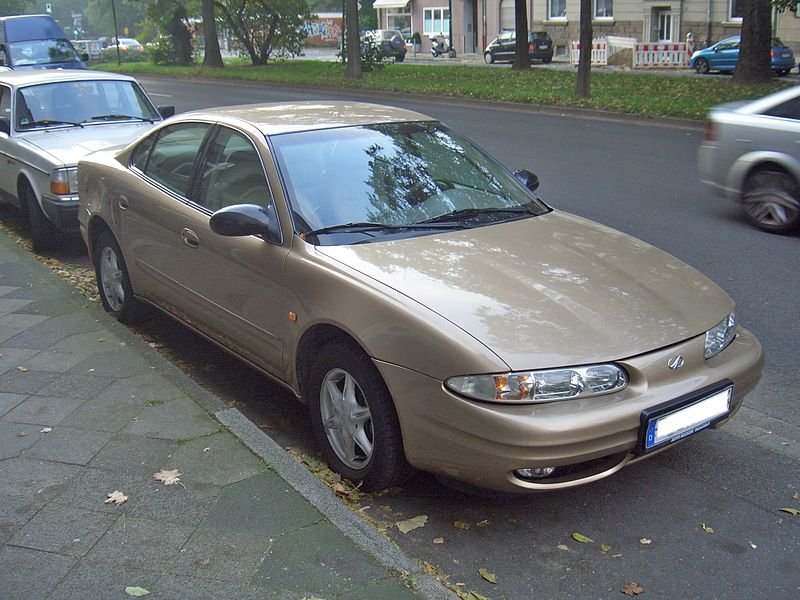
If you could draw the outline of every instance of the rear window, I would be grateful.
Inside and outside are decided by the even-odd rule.
[[[771,44],[773,48],[783,48],[787,47],[779,38],[775,37],[773,37],[771,41]]]

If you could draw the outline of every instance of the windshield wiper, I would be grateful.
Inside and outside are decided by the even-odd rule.
[[[366,233],[374,231],[394,231],[428,229],[463,229],[465,225],[453,223],[417,223],[405,225],[394,225],[370,222],[357,222],[355,223],[338,224],[317,229],[302,234],[304,238],[323,234],[336,233]]]
[[[44,119],[40,120],[36,120],[25,124],[25,128],[26,127],[50,126],[55,125],[65,125],[83,128],[83,124],[78,122],[74,122],[59,120]]]
[[[527,206],[519,206],[515,207],[470,208],[457,210],[424,220],[417,224],[435,224],[458,223],[485,215],[500,215],[504,214],[515,215],[535,215],[537,213]]]
[[[100,121],[133,120],[152,123],[154,122],[153,119],[146,118],[146,117],[121,114],[107,114],[105,115],[93,116],[85,121]]]

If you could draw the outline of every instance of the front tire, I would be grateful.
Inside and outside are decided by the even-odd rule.
[[[26,182],[21,188],[20,201],[28,218],[29,224],[29,228],[33,250],[38,253],[52,249],[55,244],[55,239],[58,234],[55,228],[45,215],[40,206],[33,190]]]
[[[142,314],[143,306],[134,296],[126,264],[123,255],[115,238],[110,232],[106,231],[99,235],[94,247],[94,259],[95,271],[99,294],[104,309],[122,323],[132,323]]]
[[[747,219],[753,225],[767,232],[781,234],[793,233],[800,230],[800,186],[789,174],[783,171],[772,169],[762,169],[749,176],[745,184],[742,202]]]
[[[490,65],[494,63],[494,58],[492,53],[490,52],[485,52],[484,57],[486,64],[490,64]]]
[[[696,73],[701,74],[708,74],[710,69],[709,64],[707,60],[703,58],[698,58],[695,64],[695,69]]]
[[[310,370],[306,392],[311,413],[312,431],[331,469],[346,478],[361,485],[361,489],[368,491],[380,490],[401,483],[411,474],[411,468],[405,459],[399,423],[392,398],[376,367],[361,349],[351,343],[332,343],[323,347],[316,357]]]

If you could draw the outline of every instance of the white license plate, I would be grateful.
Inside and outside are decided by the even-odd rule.
[[[711,423],[729,413],[733,390],[731,386],[660,415],[649,418],[646,424],[644,446],[645,450],[651,450],[663,445],[675,442],[708,427]]]

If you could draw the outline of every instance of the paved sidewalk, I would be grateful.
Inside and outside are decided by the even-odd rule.
[[[148,598],[200,599],[205,598],[444,598],[453,596],[332,496],[331,492],[248,420],[200,388],[148,346],[0,233],[0,595],[2,599],[130,598],[136,587],[149,592]],[[171,486],[152,478],[160,470],[178,470],[180,480]],[[105,502],[114,491],[128,498],[120,505]],[[405,586],[403,581],[413,581],[414,591]]]

